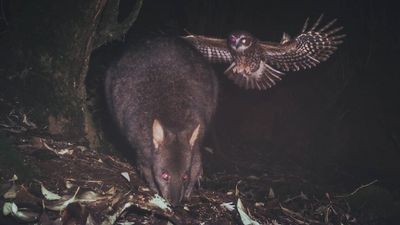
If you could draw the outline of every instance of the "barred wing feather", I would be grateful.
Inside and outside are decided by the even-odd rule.
[[[184,36],[183,39],[187,41],[193,45],[208,61],[215,63],[231,63],[233,59],[231,54],[228,49],[227,44],[225,39],[212,38],[199,35],[187,35],[189,36]]]
[[[334,29],[330,29],[336,20],[332,21],[320,29],[316,30],[320,23],[322,15],[313,26],[307,30],[308,18],[305,24],[302,31],[298,36],[291,40],[288,40],[283,43],[275,43],[261,42],[260,45],[263,49],[265,61],[279,70],[286,71],[296,71],[314,67],[321,62],[327,60],[334,52],[337,48],[337,46],[343,42],[342,40],[345,36],[344,34],[338,35],[336,33],[343,29],[340,27]]]

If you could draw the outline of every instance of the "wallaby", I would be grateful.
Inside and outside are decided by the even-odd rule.
[[[200,150],[205,132],[215,111],[217,103],[218,84],[214,70],[194,48],[179,38],[172,38],[164,37],[154,39],[129,47],[118,61],[107,71],[105,84],[106,92],[106,99],[112,116],[129,143],[136,150],[138,167],[151,189],[159,193],[174,205],[179,204],[183,198],[188,199],[195,185],[202,173],[202,166]]]

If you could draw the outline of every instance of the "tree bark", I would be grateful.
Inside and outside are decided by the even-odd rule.
[[[0,71],[3,84],[8,83],[8,87],[14,91],[17,100],[32,109],[32,117],[37,120],[48,122],[48,131],[54,135],[62,134],[77,140],[87,140],[92,146],[97,144],[97,136],[92,124],[91,116],[86,105],[86,98],[85,79],[92,50],[110,41],[118,38],[126,32],[136,19],[142,4],[142,0],[137,0],[130,15],[122,22],[118,24],[119,0],[94,0],[82,1],[78,0],[60,1],[49,0],[31,1],[16,0],[10,2],[10,26],[5,34],[0,39],[0,58],[4,63],[4,67]]]

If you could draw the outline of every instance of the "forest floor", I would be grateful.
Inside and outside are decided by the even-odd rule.
[[[203,153],[205,175],[199,189],[193,193],[191,200],[180,207],[173,208],[161,198],[146,187],[135,168],[119,154],[105,153],[92,150],[84,143],[74,143],[64,137],[55,137],[48,134],[45,126],[31,121],[29,114],[6,100],[0,98],[0,206],[2,210],[0,224],[88,224],[257,224],[280,225],[293,224],[380,224],[384,225],[399,224],[400,194],[398,187],[384,187],[378,180],[372,179],[367,183],[358,183],[339,179],[337,175],[347,172],[339,168],[331,171],[317,171],[304,168],[293,158],[276,156],[259,150],[264,146],[232,146],[229,150],[230,154],[221,154],[221,150],[205,147]]]

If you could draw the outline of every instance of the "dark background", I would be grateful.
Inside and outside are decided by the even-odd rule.
[[[329,60],[310,70],[290,73],[275,87],[266,91],[249,91],[239,88],[224,76],[223,72],[227,65],[215,65],[220,83],[219,107],[215,119],[214,129],[217,136],[207,144],[221,154],[213,160],[230,163],[232,158],[236,165],[243,161],[268,164],[273,163],[287,167],[296,165],[313,170],[318,178],[326,178],[328,173],[339,180],[362,182],[375,177],[397,187],[399,187],[398,174],[400,170],[400,118],[400,78],[399,73],[400,39],[399,35],[400,17],[395,1],[383,0],[379,1],[345,0],[329,1],[249,0],[145,0],[137,21],[121,42],[113,42],[99,49],[93,53],[87,82],[89,91],[95,89],[100,90],[104,72],[108,66],[124,49],[126,42],[133,42],[139,39],[165,35],[184,35],[186,30],[192,33],[225,38],[232,30],[248,30],[262,41],[279,41],[284,31],[293,37],[299,33],[307,16],[314,22],[323,12],[324,16],[323,24],[337,17],[337,26],[343,26],[346,37],[344,42]],[[8,8],[9,1],[0,1],[3,16],[0,20],[0,32],[5,32],[7,26]],[[120,8],[121,21],[129,13],[134,1],[130,0],[122,0]],[[227,165],[223,163],[215,163],[224,169]]]
[[[400,44],[400,15],[396,2],[387,0],[373,1],[351,0],[321,1],[309,0],[296,1],[282,0],[145,0],[138,19],[123,40],[110,43],[93,52],[86,84],[90,97],[98,99],[88,101],[96,118],[107,124],[111,118],[106,113],[102,94],[104,73],[110,64],[125,50],[126,44],[151,37],[184,35],[186,30],[192,33],[223,38],[235,30],[247,30],[263,41],[279,41],[284,31],[294,37],[299,33],[307,17],[314,22],[323,12],[325,16],[322,25],[333,19],[338,18],[336,25],[344,27],[343,33],[347,35],[344,42],[329,60],[310,70],[290,73],[274,87],[266,91],[250,91],[239,88],[222,73],[228,65],[215,65],[219,81],[219,105],[206,145],[214,150],[214,154],[204,153],[205,178],[219,172],[244,175],[240,177],[280,172],[307,179],[313,187],[320,185],[322,192],[349,193],[361,185],[379,179],[378,200],[390,199],[379,204],[371,200],[381,217],[387,211],[399,209],[400,189],[400,100],[400,78],[399,74]],[[9,14],[8,9],[11,0],[1,0],[0,35],[7,31]],[[134,0],[121,0],[120,15],[121,22],[131,10]],[[121,135],[105,126],[105,131],[112,134],[107,138],[116,144]],[[211,191],[218,188],[207,187],[207,180],[204,188]],[[220,186],[229,186],[221,180]],[[398,212],[390,213],[394,217]]]
[[[239,166],[241,161],[269,164],[278,164],[284,167],[299,166],[310,170],[317,178],[327,182],[364,182],[376,178],[388,185],[397,188],[399,183],[398,179],[400,152],[400,81],[398,68],[400,48],[399,30],[400,18],[397,8],[391,1],[280,1],[244,1],[234,0],[226,1],[218,0],[184,1],[145,0],[140,16],[123,41],[131,42],[141,38],[166,35],[184,35],[186,30],[192,33],[225,38],[231,31],[240,29],[249,31],[261,40],[268,41],[279,41],[284,31],[294,36],[299,33],[307,16],[314,22],[323,12],[324,16],[323,24],[337,17],[337,26],[344,26],[345,41],[329,60],[310,70],[287,74],[283,81],[273,88],[266,91],[247,91],[236,86],[222,74],[227,65],[215,65],[216,69],[219,73],[220,89],[219,104],[215,122],[216,139],[209,141],[208,145],[218,150],[219,156],[215,158],[218,169],[227,168],[233,162]],[[123,51],[124,44],[115,43],[98,50],[93,56],[93,65],[102,57],[104,68],[109,60],[104,58],[115,56],[117,51]],[[129,9],[130,1],[123,1],[121,7],[121,19]]]
[[[379,1],[345,0],[330,1],[248,0],[194,0],[190,1],[178,0],[145,0],[143,7],[138,19],[122,42],[113,42],[94,52],[87,81],[88,89],[101,89],[102,72],[124,49],[125,43],[145,38],[166,35],[184,35],[186,30],[192,33],[224,38],[234,30],[243,29],[252,33],[261,40],[270,41],[279,41],[284,31],[293,36],[297,35],[307,17],[314,21],[324,12],[325,17],[324,24],[337,17],[337,26],[344,26],[345,41],[328,61],[311,70],[290,73],[275,87],[266,91],[248,91],[239,88],[224,76],[223,72],[227,65],[214,65],[219,74],[220,88],[219,105],[215,120],[216,139],[209,141],[208,145],[218,150],[221,158],[236,158],[244,161],[274,163],[284,166],[298,165],[315,171],[318,178],[324,178],[326,174],[339,174],[336,178],[359,182],[376,178],[397,186],[398,182],[400,151],[400,79],[399,72],[400,40],[399,34],[400,16],[395,1],[383,0]],[[0,34],[6,31],[9,1],[0,1],[1,5]],[[132,6],[132,0],[122,0],[120,10],[121,21],[128,14]],[[226,163],[230,160],[215,159]]]

